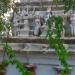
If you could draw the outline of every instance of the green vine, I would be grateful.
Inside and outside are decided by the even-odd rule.
[[[11,0],[0,0],[0,18],[1,16],[2,15],[7,12],[10,7],[11,7],[10,2],[11,4]]]
[[[18,68],[20,73],[22,74],[20,75],[31,75],[30,71],[27,70],[22,63],[18,60],[17,60],[15,52],[12,50],[11,46],[6,43],[4,46],[4,50],[5,50],[9,58],[4,64],[7,62],[9,64],[16,64],[16,68]]]
[[[57,55],[61,63],[61,64],[64,68],[61,72],[62,75],[63,75],[67,72],[68,74],[70,72],[69,67],[69,65],[67,61],[68,55],[68,53],[64,46],[63,40],[61,40],[61,34],[63,30],[63,20],[61,16],[52,16],[47,20],[48,32],[48,36],[47,34],[49,42],[49,43],[51,47],[55,49]],[[14,52],[10,46],[6,43],[4,46],[4,49],[7,54],[9,57],[9,59],[8,60],[4,60],[2,63],[6,65],[12,64],[16,64],[16,66],[19,70],[21,73],[21,75],[30,75],[30,73],[31,72],[27,71],[28,70],[24,68],[22,63],[21,62],[17,60],[15,52]],[[5,12],[6,13],[11,6],[10,4],[11,0],[0,0],[0,31],[1,33],[4,29],[5,31],[5,25],[6,27],[9,31],[10,26],[9,28],[10,24],[9,23],[9,27],[7,23],[3,21],[2,16],[2,14],[3,16]],[[70,10],[75,10],[75,0],[53,0],[57,3],[62,3],[64,6],[64,11],[65,13],[69,11]]]
[[[12,49],[10,45],[8,45],[8,40],[7,43],[6,41],[4,45],[3,43],[3,48],[4,52],[8,55],[8,59],[3,59],[2,64],[1,62],[0,68],[1,69],[5,70],[8,65],[11,64],[16,64],[16,68],[18,68],[18,69],[21,74],[22,75],[31,75],[31,74],[24,66],[18,59],[17,61],[16,54]],[[4,14],[8,12],[12,6],[12,4],[11,0],[0,0],[0,36],[1,40],[0,40],[2,43],[2,32],[5,32],[7,33],[7,39],[9,34],[8,33],[12,26],[13,25],[9,22],[6,22],[4,18],[5,18]],[[6,31],[7,31],[8,32],[6,32]],[[4,57],[4,56],[3,55],[3,57]],[[1,71],[2,70],[0,70],[0,71]],[[1,74],[0,73],[0,75],[1,75]]]
[[[64,13],[66,13],[70,10],[75,10],[75,0],[53,0],[56,4],[56,5],[61,4],[65,6],[63,6],[64,10]]]
[[[48,31],[48,36],[47,34],[49,42],[49,43],[51,47],[55,49],[57,55],[61,63],[61,65],[65,68],[61,70],[61,74],[63,75],[67,72],[68,74],[70,71],[69,67],[70,67],[67,61],[68,55],[68,53],[65,47],[64,46],[63,40],[61,40],[61,34],[63,31],[63,27],[64,29],[63,24],[63,18],[60,16],[53,16],[49,17],[47,21]],[[52,1],[56,3],[56,6],[60,4],[62,4],[64,9],[64,13],[66,13],[70,10],[74,11],[75,9],[75,0],[54,0]]]
[[[53,17],[49,17],[48,21],[47,19],[48,32],[48,36],[47,34],[49,42],[49,43],[51,47],[55,49],[57,55],[61,63],[61,64],[64,68],[65,69],[61,71],[61,74],[63,75],[66,73],[64,72],[69,72],[70,70],[69,69],[69,65],[67,61],[68,53],[64,46],[63,40],[61,40],[61,34],[63,30],[63,21],[62,17],[58,16],[51,16]]]

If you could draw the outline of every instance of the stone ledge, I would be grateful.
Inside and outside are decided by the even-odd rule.
[[[3,42],[9,41],[7,42],[12,43],[34,43],[45,44],[49,44],[49,42],[46,38],[36,37],[23,37],[25,38],[17,37],[7,37],[9,38],[4,37],[2,38]],[[60,39],[63,40],[64,43],[67,44],[75,44],[75,37],[65,37]]]

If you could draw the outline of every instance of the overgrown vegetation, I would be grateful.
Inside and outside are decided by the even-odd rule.
[[[68,55],[68,53],[64,45],[63,40],[61,40],[61,34],[63,31],[64,28],[63,25],[64,27],[63,22],[63,18],[60,16],[54,16],[51,14],[52,15],[48,18],[47,22],[48,30],[48,36],[47,34],[49,42],[51,47],[55,49],[57,55],[61,63],[61,65],[65,68],[61,70],[61,75],[65,75],[66,73],[70,73],[70,69],[69,68],[70,66],[67,61]],[[60,5],[60,3],[64,5],[63,7],[64,9],[64,14],[65,14],[70,10],[74,11],[75,9],[75,0],[54,0],[54,1],[56,4],[57,7],[59,3]]]
[[[63,30],[63,18],[60,16],[53,16],[53,15],[49,17],[47,21],[48,29],[48,36],[47,34],[49,42],[49,43],[52,48],[55,48],[56,53],[61,63],[61,64],[64,68],[65,69],[60,72],[62,73],[60,74],[65,75],[65,72],[70,72],[69,69],[69,65],[67,61],[68,55],[68,53],[64,46],[63,40],[61,40],[61,34]],[[29,73],[23,66],[20,61],[17,60],[15,52],[13,52],[12,48],[9,46],[7,42],[3,45],[4,47],[4,52],[6,52],[9,58],[8,60],[3,60],[2,62],[3,64],[1,65],[5,64],[5,68],[7,64],[7,66],[10,64],[16,64],[16,66],[19,70],[21,73],[21,75],[30,75],[30,71]],[[6,13],[9,9],[10,11],[11,6],[12,8],[11,0],[0,0],[0,36],[1,34],[5,29],[5,31],[10,29],[11,25],[11,23],[7,23],[3,18],[4,18],[4,13]],[[53,0],[56,2],[56,6],[61,2],[64,6],[64,13],[66,13],[70,10],[74,10],[75,8],[75,0]]]
[[[4,54],[5,56],[5,52],[8,56],[8,61],[7,59],[5,60],[4,58],[1,64],[0,65],[0,75],[1,75],[5,74],[2,72],[7,69],[5,68],[10,64],[16,64],[16,68],[18,68],[18,69],[21,74],[22,75],[31,75],[31,74],[24,66],[19,60],[17,60],[15,52],[13,51],[11,47],[8,43],[8,41],[6,41],[5,44],[1,44],[3,45]],[[12,0],[0,0],[0,38],[2,38],[2,34],[4,32],[6,32],[7,36],[8,39],[8,35],[10,34],[8,34],[12,26],[11,22],[7,21],[6,20],[4,14],[10,11],[10,10],[13,6],[12,7],[13,3]],[[2,43],[2,39],[0,40]]]
[[[65,69],[61,70],[61,74],[63,75],[67,72],[69,72],[69,65],[67,61],[68,55],[68,53],[65,47],[64,46],[63,40],[61,40],[61,34],[63,30],[63,21],[62,17],[58,16],[53,16],[49,17],[49,19],[47,20],[48,30],[48,36],[47,34],[49,42],[49,43],[51,47],[55,49],[57,55],[61,63],[61,64],[64,68]]]

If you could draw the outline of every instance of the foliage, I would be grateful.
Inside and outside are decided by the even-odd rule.
[[[11,46],[6,43],[4,46],[4,50],[5,50],[9,58],[8,63],[9,64],[16,64],[16,68],[20,69],[19,70],[20,73],[21,71],[21,75],[30,75],[30,72],[28,71],[27,70],[20,61],[17,60],[15,52],[12,50]]]
[[[3,68],[4,69],[10,64],[16,64],[16,68],[18,68],[21,73],[21,75],[31,75],[31,74],[23,65],[19,60],[17,60],[15,52],[13,51],[10,45],[9,46],[7,40],[6,42],[3,46],[5,47],[3,48],[5,53],[7,53],[9,59],[5,60],[3,60],[1,66],[0,64],[0,69]],[[8,12],[12,6],[11,4],[11,0],[0,0],[0,35],[2,35],[3,32],[6,32],[8,38],[8,33],[12,26],[12,24],[4,19],[5,18],[4,14]],[[2,36],[0,36],[0,37],[1,37]],[[2,41],[2,40],[1,39],[1,41]]]
[[[58,16],[53,16],[49,17],[49,19],[47,20],[47,24],[49,29],[48,30],[48,36],[47,34],[49,42],[51,47],[55,49],[57,55],[61,63],[61,65],[64,65],[62,66],[66,68],[64,70],[66,71],[63,71],[62,69],[62,75],[63,75],[63,72],[67,71],[69,72],[69,64],[67,62],[68,53],[64,46],[64,44],[62,40],[61,39],[61,34],[63,30],[63,21],[62,17]]]
[[[47,34],[49,42],[49,43],[52,48],[55,48],[56,53],[60,61],[64,68],[65,67],[64,71],[63,69],[61,73],[63,75],[64,75],[65,72],[69,72],[69,65],[67,61],[68,53],[64,46],[63,41],[62,39],[61,41],[61,34],[63,30],[63,21],[62,17],[58,16],[52,16],[47,20],[48,30],[48,36]],[[3,61],[3,64],[7,65],[12,64],[16,64],[17,69],[18,68],[22,75],[30,75],[30,71],[29,73],[23,66],[23,64],[21,64],[21,62],[17,60],[16,55],[12,49],[7,43],[6,41],[6,44],[4,46],[4,50],[7,54],[9,58],[8,60]],[[4,17],[4,13],[6,13],[11,6],[11,0],[0,0],[0,32],[2,32],[4,30],[9,30],[11,26],[8,22],[7,24],[6,21],[1,17]],[[65,13],[71,9],[74,10],[75,8],[75,0],[53,0],[57,3],[59,3],[59,2],[63,4],[64,6],[64,11]]]
[[[0,32],[4,30],[4,25],[2,21],[2,19],[0,19]]]
[[[7,10],[10,8],[10,4],[11,0],[0,0],[0,16],[7,12]]]
[[[75,10],[75,0],[55,0],[53,1],[57,3],[56,4],[60,3],[64,5],[64,11],[65,13],[69,11],[70,10]]]
[[[52,16],[51,14],[51,18],[50,16],[47,21],[48,31],[48,36],[47,34],[49,42],[51,47],[55,49],[57,55],[61,63],[61,64],[64,68],[61,72],[62,75],[64,75],[67,71],[69,73],[70,72],[69,65],[67,61],[68,55],[68,53],[64,46],[63,40],[61,40],[61,34],[63,31],[63,27],[64,29],[63,24],[63,18],[60,16]],[[69,10],[73,10],[74,12],[75,8],[75,0],[55,0],[53,1],[57,4],[56,5],[60,4],[60,3],[64,5],[63,8],[64,6],[64,14],[68,12]]]

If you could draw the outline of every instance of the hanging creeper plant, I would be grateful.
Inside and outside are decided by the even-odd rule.
[[[4,54],[3,57],[4,58],[5,52],[7,54],[8,58],[8,59],[3,59],[2,63],[0,65],[0,75],[4,75],[3,71],[5,71],[7,66],[10,64],[16,64],[16,68],[18,69],[21,74],[22,75],[31,75],[31,74],[23,65],[19,60],[17,60],[15,52],[13,51],[10,45],[8,45],[8,41],[7,40],[3,46],[4,53],[2,54]],[[12,26],[10,25],[12,24],[4,19],[5,18],[4,14],[8,12],[12,6],[12,1],[14,0],[0,0],[0,40],[1,38],[0,42],[2,42],[2,37],[2,33],[5,32],[7,33],[7,39],[8,37],[8,33]],[[4,43],[2,43],[2,44],[3,44]]]
[[[67,71],[67,73],[70,72],[69,67],[69,65],[67,61],[68,53],[64,46],[63,40],[61,40],[61,34],[63,31],[63,21],[62,17],[58,16],[53,16],[49,17],[49,19],[47,21],[48,31],[48,35],[47,35],[49,42],[50,46],[55,49],[57,55],[61,63],[61,64],[64,68],[61,72],[62,75],[64,75]]]
[[[6,62],[9,64],[16,64],[16,68],[18,69],[21,74],[22,75],[31,75],[30,71],[27,70],[21,62],[17,60],[15,52],[12,50],[11,46],[6,43],[4,46],[4,50],[5,50],[9,58]]]
[[[67,61],[68,53],[64,46],[63,41],[61,39],[61,34],[63,30],[63,19],[59,16],[51,16],[53,17],[49,17],[48,21],[47,19],[48,31],[48,39],[51,47],[55,49],[57,55],[61,63],[64,68],[61,72],[62,75],[66,74],[65,73],[65,72],[69,72],[69,65]],[[4,61],[4,63],[2,63],[7,65],[10,64],[16,64],[16,66],[19,70],[21,73],[21,75],[29,75],[30,73],[25,69],[21,63],[17,60],[16,55],[13,51],[11,47],[6,43],[4,46],[4,49],[8,56],[9,56],[9,60]],[[10,3],[11,0],[0,0],[0,32],[3,32],[1,31],[5,30],[5,26],[3,26],[7,23],[2,23],[2,22],[1,19],[2,20],[1,16],[4,15],[4,12],[5,14],[10,7],[11,6]],[[73,9],[74,11],[75,5],[75,0],[54,0],[58,3],[61,2],[64,6],[64,12],[66,12],[70,10],[71,9]]]
[[[64,13],[66,13],[70,10],[75,10],[75,0],[52,0],[57,4],[55,5],[62,4],[64,9]]]

